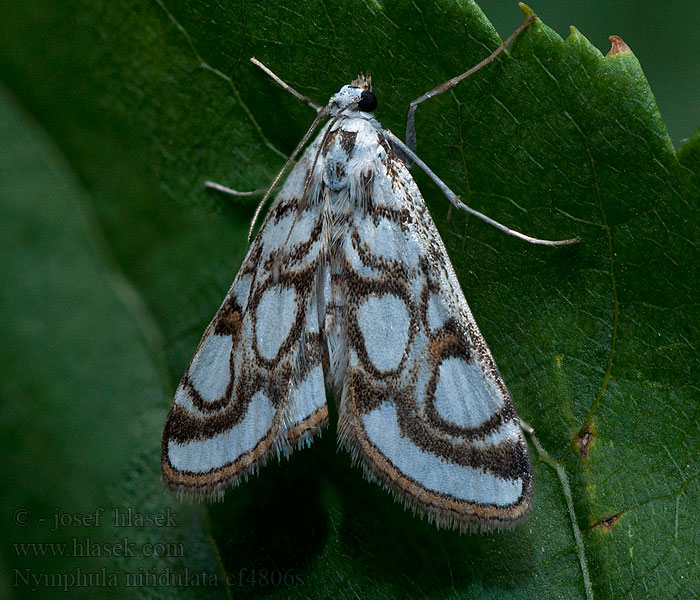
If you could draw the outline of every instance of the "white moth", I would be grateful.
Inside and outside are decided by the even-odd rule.
[[[527,446],[508,392],[463,295],[444,246],[406,163],[416,162],[437,182],[455,206],[483,218],[510,234],[532,242],[552,245],[574,243],[577,239],[554,242],[538,240],[513,231],[466,207],[416,156],[413,117],[417,104],[447,89],[496,56],[531,19],[479,66],[429,92],[410,105],[406,145],[372,116],[377,102],[365,75],[339,89],[324,108],[297,93],[256,60],[278,83],[318,110],[318,118],[288,162],[300,151],[317,123],[326,115],[330,119],[294,166],[265,219],[225,299],[203,337],[175,395],[165,426],[162,448],[162,475],[169,490],[195,497],[222,498],[224,490],[263,465],[271,455],[285,455],[306,444],[328,423],[327,385],[338,403],[338,439],[370,478],[378,481],[398,499],[440,526],[464,530],[512,527],[529,513],[533,483]]]

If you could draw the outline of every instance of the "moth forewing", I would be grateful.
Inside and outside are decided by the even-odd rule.
[[[394,153],[382,130],[364,126],[348,159],[350,172],[361,164],[374,183],[364,199],[350,197],[342,253],[332,260],[338,271],[333,295],[343,307],[339,317],[349,359],[340,392],[339,437],[371,479],[377,479],[409,507],[427,516],[438,525],[463,529],[508,527],[520,521],[529,511],[532,492],[532,476],[527,448],[511,399],[465,300],[443,244],[418,189],[406,167]],[[376,144],[360,143],[366,138],[374,139]],[[347,134],[339,127],[337,138]]]
[[[298,210],[313,145],[291,172],[248,252],[228,294],[208,328],[178,388],[168,416],[163,437],[162,472],[167,488],[177,492],[198,497],[221,497],[225,489],[264,464],[270,455],[285,455],[320,431],[328,419],[321,355],[320,318],[314,284],[322,253],[322,215],[312,206],[307,210]]]

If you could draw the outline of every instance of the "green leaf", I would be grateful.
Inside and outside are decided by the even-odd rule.
[[[148,578],[169,571],[180,578],[188,568],[194,577],[210,571],[215,581],[218,567],[197,508],[178,505],[165,495],[159,480],[159,439],[168,377],[162,365],[162,341],[135,290],[116,269],[85,191],[43,131],[18,107],[6,89],[0,87],[0,134],[5,150],[0,156],[0,177],[4,183],[0,198],[3,218],[0,225],[3,281],[0,327],[3,373],[0,388],[5,414],[0,431],[2,455],[3,597],[26,597],[31,590],[41,597],[63,596],[67,590],[92,599],[98,587],[101,596],[124,597],[120,591],[134,585],[151,587]],[[204,584],[191,590],[176,585],[169,597],[212,597]],[[138,513],[163,520],[163,524],[142,522]]]
[[[517,39],[509,54],[418,110],[418,153],[468,204],[509,226],[542,238],[582,237],[577,248],[534,248],[459,213],[448,218],[447,202],[419,171],[414,173],[440,230],[473,312],[508,384],[520,415],[534,427],[535,507],[529,520],[512,532],[469,536],[439,530],[404,511],[335,449],[335,429],[282,464],[272,464],[213,507],[184,505],[163,491],[158,479],[160,433],[172,392],[245,253],[252,206],[203,191],[205,178],[246,190],[269,184],[313,119],[313,111],[284,92],[247,61],[254,55],[303,93],[321,102],[362,69],[372,72],[383,125],[401,134],[408,101],[487,56],[501,39],[473,2],[327,2],[224,5],[131,0],[121,3],[10,3],[0,28],[0,75],[8,87],[1,107],[2,152],[2,327],[3,470],[2,512],[8,539],[2,550],[4,596],[22,598],[32,586],[16,585],[17,572],[73,574],[104,569],[118,576],[117,596],[219,596],[545,598],[692,597],[700,584],[699,520],[698,273],[700,132],[675,152],[639,64],[631,50],[603,57],[576,29],[564,40],[539,21]],[[97,541],[112,549],[124,536],[139,547],[154,542],[182,544],[184,557],[21,557],[13,543]],[[105,518],[99,527],[66,526],[53,533],[37,520],[24,528],[12,521],[19,508],[50,520],[55,512],[92,513],[100,507],[155,514],[177,513],[177,525],[116,527]],[[126,574],[182,575],[188,570],[217,579],[213,589],[203,579],[143,580],[138,588],[125,588]],[[41,577],[36,587],[46,598],[63,593]],[[16,95],[44,130],[17,108],[9,94]]]

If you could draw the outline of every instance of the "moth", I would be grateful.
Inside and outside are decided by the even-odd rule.
[[[482,218],[507,233],[537,244],[566,245],[579,240],[546,241],[520,234],[467,207],[415,154],[414,113],[419,103],[450,88],[495,57],[533,18],[529,19],[481,64],[420,97],[409,107],[406,144],[379,124],[374,115],[377,102],[367,75],[339,88],[324,107],[294,90],[258,61],[250,59],[283,87],[317,110],[316,120],[287,163],[292,164],[323,117],[329,120],[296,162],[273,203],[227,295],[205,333],[177,389],[164,430],[162,446],[162,477],[169,490],[198,498],[222,498],[224,490],[260,468],[270,456],[288,456],[294,448],[309,444],[328,422],[327,386],[338,403],[338,439],[368,476],[390,490],[396,498],[437,525],[461,530],[507,528],[521,521],[530,511],[533,481],[526,440],[506,386],[469,309],[444,246],[423,199],[407,167],[414,162],[436,182],[454,206]],[[282,175],[284,168],[267,191],[266,198]]]

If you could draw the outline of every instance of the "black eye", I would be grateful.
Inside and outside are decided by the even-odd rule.
[[[376,97],[372,92],[368,91],[363,91],[358,105],[359,110],[365,112],[372,112],[376,109],[377,105],[377,101]]]

